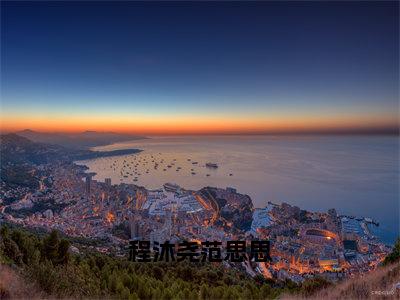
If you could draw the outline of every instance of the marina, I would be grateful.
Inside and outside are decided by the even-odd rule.
[[[129,142],[94,148],[99,151],[136,148],[143,151],[136,154],[114,157],[100,158],[76,162],[87,166],[91,172],[96,172],[94,179],[102,181],[106,178],[111,178],[113,182],[131,183],[151,189],[157,188],[168,182],[174,182],[187,189],[197,190],[205,186],[227,187],[232,186],[253,198],[255,207],[264,207],[269,200],[278,203],[285,201],[301,207],[325,210],[331,208],[333,202],[341,214],[350,215],[365,215],[381,222],[378,235],[387,237],[388,242],[392,240],[398,230],[398,209],[388,211],[387,207],[398,207],[398,175],[394,165],[398,165],[398,157],[393,149],[398,149],[398,139],[393,137],[316,137],[310,136],[293,138],[289,137],[270,137],[266,136],[240,137],[215,136],[211,137],[154,137],[146,140]],[[218,164],[218,168],[207,168],[206,163]],[[371,148],[370,145],[380,145],[379,148]]]

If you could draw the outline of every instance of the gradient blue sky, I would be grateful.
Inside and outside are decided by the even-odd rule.
[[[39,123],[69,117],[92,119],[94,123],[86,122],[87,129],[101,129],[97,123],[103,121],[105,129],[114,127],[107,120],[138,118],[146,119],[145,123],[155,119],[184,118],[233,120],[249,120],[253,118],[262,125],[263,119],[267,130],[269,119],[289,124],[296,116],[300,120],[329,118],[338,122],[354,118],[355,123],[371,120],[370,125],[392,125],[398,121],[399,23],[398,2],[254,2],[250,3],[228,2],[209,3],[190,2],[186,3],[96,2],[2,2],[1,43],[2,127],[6,129],[19,129],[38,126]]]

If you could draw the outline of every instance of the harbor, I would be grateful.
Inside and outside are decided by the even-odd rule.
[[[328,210],[334,203],[342,215],[362,215],[369,216],[374,220],[379,220],[378,235],[389,243],[393,242],[398,230],[398,210],[388,211],[387,207],[398,207],[395,170],[390,166],[393,161],[398,161],[398,157],[394,157],[383,148],[381,152],[369,150],[368,145],[380,142],[391,148],[397,140],[390,137],[359,137],[355,140],[348,137],[298,137],[294,139],[290,137],[260,137],[215,136],[211,137],[158,137],[94,148],[98,151],[135,148],[143,150],[138,154],[87,160],[76,163],[88,166],[89,171],[97,173],[93,178],[100,181],[110,178],[116,183],[132,183],[150,189],[156,189],[168,182],[175,183],[188,189],[197,190],[205,186],[214,186],[218,187],[231,186],[252,197],[255,207],[264,208],[269,200],[279,204],[284,201],[307,209]],[[206,167],[207,163],[216,164],[217,168]],[[374,174],[365,170],[373,170],[376,166],[380,166]],[[350,163],[353,167],[351,171],[347,170]]]

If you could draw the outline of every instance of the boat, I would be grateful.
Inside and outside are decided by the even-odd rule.
[[[180,189],[180,188],[181,187],[176,184],[170,183],[166,183],[163,185],[165,190],[169,192],[175,192]]]
[[[211,168],[218,168],[218,165],[216,163],[212,163],[208,162],[210,163],[206,163],[206,167]]]

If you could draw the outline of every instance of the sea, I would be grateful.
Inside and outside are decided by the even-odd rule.
[[[239,192],[250,196],[255,207],[265,207],[269,201],[276,203],[284,202],[311,211],[326,211],[331,208],[335,208],[339,214],[372,218],[381,224],[372,231],[388,244],[392,244],[399,235],[399,136],[336,136],[310,135],[300,136],[230,135],[228,136],[158,136],[93,148],[98,151],[135,148],[144,150],[138,154],[114,157],[99,158],[76,162],[88,166],[90,172],[96,172],[94,179],[102,182],[106,178],[111,178],[113,184],[132,183],[151,189],[156,189],[168,182],[177,184],[187,189],[196,190],[206,186],[222,187],[233,187]],[[217,168],[206,167],[207,162],[217,164]]]

